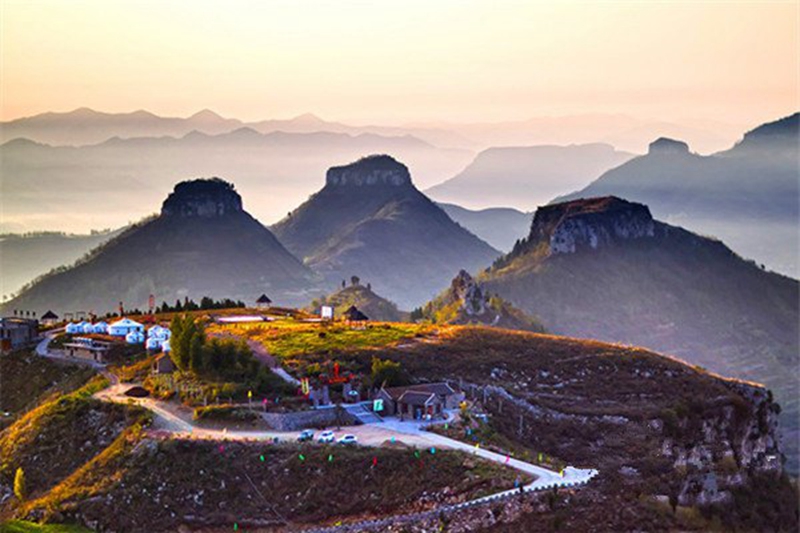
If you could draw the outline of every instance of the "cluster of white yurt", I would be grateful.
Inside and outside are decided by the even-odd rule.
[[[90,334],[94,333],[103,334],[107,334],[108,324],[102,321],[95,323],[84,321],[80,322],[67,324],[65,329],[67,334]]]
[[[171,331],[167,328],[158,325],[154,325],[148,329],[146,347],[149,350],[156,350],[169,351],[169,340],[171,336]],[[164,345],[168,346],[165,350]]]
[[[127,344],[139,344],[146,343],[147,350],[158,350],[169,351],[169,339],[171,334],[170,329],[157,325],[150,327],[145,335],[145,326],[128,318],[123,318],[110,324],[101,321],[93,324],[85,321],[66,324],[66,334],[84,334],[88,333],[107,334],[113,336],[124,337]]]

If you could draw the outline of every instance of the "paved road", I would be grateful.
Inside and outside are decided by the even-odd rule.
[[[346,427],[337,432],[337,437],[348,433],[356,435],[360,445],[377,447],[390,443],[399,443],[424,449],[446,449],[459,450],[514,469],[537,478],[524,488],[525,492],[555,486],[571,486],[587,482],[597,474],[597,470],[581,469],[569,467],[560,473],[430,432],[424,430],[422,422],[403,422],[393,419],[385,419],[378,423]],[[150,398],[131,398],[124,394],[133,384],[119,384],[117,377],[102,367],[100,371],[110,379],[112,385],[94,395],[105,401],[128,404],[132,403],[142,406],[155,414],[155,427],[179,438],[222,440],[265,440],[296,441],[300,432],[292,432],[214,429],[200,427],[191,419],[191,411],[174,403],[161,401]],[[38,355],[79,362],[73,359],[48,349],[52,335],[48,335],[35,349]],[[80,362],[92,364],[88,360]]]

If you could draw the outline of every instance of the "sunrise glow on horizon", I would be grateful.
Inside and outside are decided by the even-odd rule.
[[[2,101],[0,119],[7,120],[49,111],[67,111],[84,106],[113,113],[144,109],[166,116],[186,116],[204,108],[241,119],[285,118],[311,111],[327,119],[379,123],[519,120],[533,116],[590,113],[618,113],[675,120],[714,120],[748,125],[787,114],[798,108],[798,3],[580,2],[551,3],[427,2],[114,2],[84,1],[70,2],[2,0]]]

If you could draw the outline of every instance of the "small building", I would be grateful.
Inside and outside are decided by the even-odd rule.
[[[169,354],[165,352],[158,355],[155,359],[152,366],[152,374],[166,374],[174,372],[175,368],[174,364]]]
[[[132,331],[125,335],[125,339],[128,344],[141,344],[145,342],[145,336],[143,332],[139,331]]]
[[[0,345],[4,352],[26,347],[32,344],[38,339],[39,335],[38,330],[39,325],[38,320],[18,317],[8,317],[4,318],[0,318]]]
[[[447,383],[440,382],[399,387],[381,388],[373,399],[381,399],[384,407],[382,414],[389,416],[396,415],[402,418],[419,419],[441,417],[445,410],[456,409],[464,397],[463,393],[457,391]]]
[[[272,302],[270,298],[265,294],[262,294],[256,301],[256,307],[259,308],[269,308]]]
[[[64,344],[64,349],[67,354],[72,357],[99,362],[105,362],[113,343],[85,337],[74,337],[71,342]]]
[[[346,310],[343,315],[344,319],[349,322],[365,322],[370,319],[355,306],[352,306]]]
[[[101,322],[94,323],[92,326],[92,333],[99,334],[107,334],[108,330],[108,324],[103,321],[99,321]]]
[[[124,318],[109,325],[107,331],[108,335],[126,337],[129,333],[136,332],[141,333],[143,338],[144,330],[144,325],[127,318]],[[142,337],[142,342],[144,341]]]
[[[42,314],[41,320],[42,324],[46,326],[51,326],[55,324],[59,321],[59,317],[52,310],[48,310],[43,316]]]

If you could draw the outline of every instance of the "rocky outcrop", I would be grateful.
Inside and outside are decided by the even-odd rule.
[[[231,183],[215,177],[210,179],[200,179],[181,182],[176,185],[173,192],[169,195],[162,205],[162,215],[167,216],[194,217],[202,217],[206,218],[222,216],[232,213],[238,213],[243,211],[241,196],[235,190]]]
[[[411,177],[407,167],[388,155],[373,155],[344,166],[332,167],[326,173],[326,185],[331,186],[371,186],[375,185],[398,186],[411,185]]]
[[[572,201],[543,207],[537,210],[528,240],[528,245],[532,247],[543,241],[547,242],[551,254],[575,253],[582,248],[595,249],[612,244],[617,241],[651,237],[655,236],[655,224],[647,206],[613,197],[604,197],[592,199]]]
[[[486,313],[488,300],[479,286],[468,272],[461,270],[451,283],[451,288],[454,298],[461,301],[461,309],[465,312],[467,316],[481,316]]]

